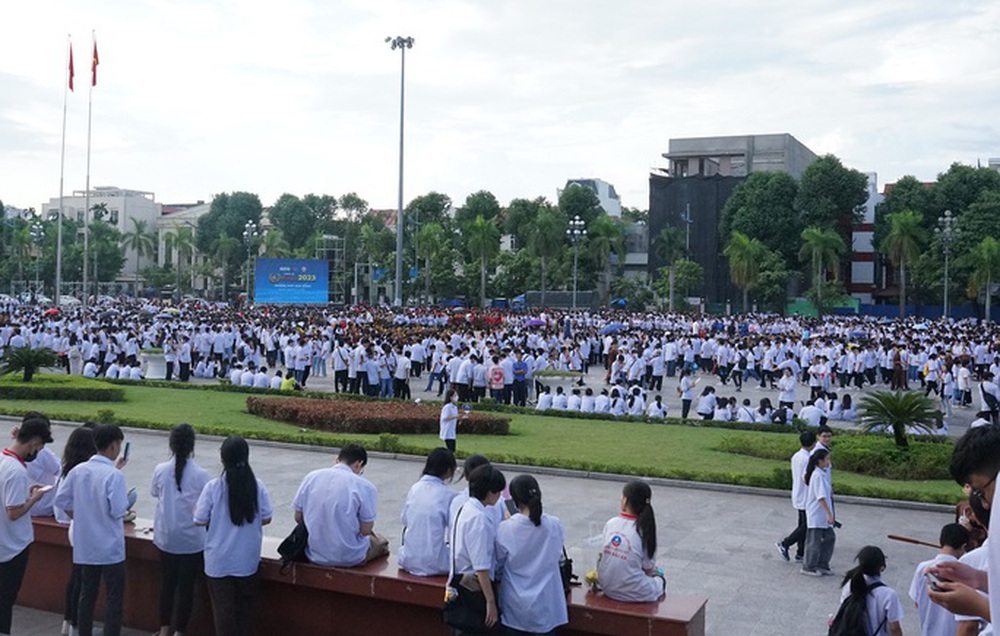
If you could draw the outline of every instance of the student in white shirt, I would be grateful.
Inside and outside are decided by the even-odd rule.
[[[804,475],[808,464],[811,451],[816,443],[816,434],[811,431],[806,431],[800,434],[800,449],[791,457],[790,464],[792,481],[791,496],[791,502],[797,513],[798,522],[795,530],[777,544],[778,551],[783,560],[790,561],[789,550],[792,545],[796,545],[795,563],[803,562],[805,541],[807,533],[807,523],[806,512],[808,496],[808,490],[804,480]]]
[[[447,486],[457,470],[456,460],[451,452],[443,448],[436,448],[428,456],[421,478],[409,490],[401,513],[402,535],[398,559],[399,566],[406,571],[417,576],[431,576],[445,574],[449,571],[449,557],[446,537],[449,525],[450,505],[457,493]]]
[[[574,388],[568,398],[566,410],[576,412],[580,412],[582,408],[582,399],[580,393],[580,389]]]
[[[568,403],[568,399],[561,386],[557,386],[556,393],[552,398],[552,404],[551,408],[557,410],[566,410]]]
[[[594,413],[609,413],[610,409],[610,399],[608,395],[608,391],[606,389],[602,389],[601,394],[595,397]]]
[[[498,529],[496,543],[497,577],[500,581],[499,604],[502,626],[522,632],[540,634],[549,633],[568,622],[567,605],[559,567],[563,549],[565,530],[558,518],[543,513],[541,491],[536,479],[529,475],[519,475],[511,481],[509,490],[518,512],[502,523]]]
[[[448,450],[454,453],[456,448],[457,426],[457,421],[465,416],[459,412],[458,405],[459,393],[454,389],[450,389],[446,395],[445,402],[440,413],[439,424],[439,437],[445,444]]]
[[[354,567],[388,554],[388,540],[374,532],[378,495],[375,486],[361,476],[368,461],[367,451],[359,444],[349,444],[342,447],[332,467],[312,471],[304,478],[292,503],[296,523],[304,523],[310,534],[305,556],[310,562],[325,566]]]
[[[650,602],[658,600],[665,592],[666,583],[662,569],[657,568],[654,559],[657,546],[655,516],[651,503],[651,489],[645,482],[634,480],[626,483],[621,499],[621,514],[607,521],[603,534],[603,548],[597,563],[598,581],[606,596],[615,600],[627,602]]]
[[[592,389],[588,387],[584,390],[584,394],[581,399],[580,407],[580,411],[584,413],[593,413],[596,407],[595,398]]]
[[[222,444],[220,452],[224,474],[209,481],[202,491],[195,508],[194,521],[196,525],[208,527],[204,555],[204,566],[211,603],[216,635],[253,634],[256,580],[261,553],[263,526],[271,522],[273,510],[269,494],[261,481],[256,478],[249,463],[249,446],[242,437],[230,436]]]
[[[929,599],[928,592],[929,581],[925,574],[927,569],[944,561],[958,561],[965,553],[965,546],[969,539],[969,531],[958,523],[950,523],[943,527],[939,536],[941,552],[932,559],[920,563],[915,569],[909,592],[910,597],[917,607],[922,636],[947,636],[956,634],[956,615],[934,603]]]
[[[69,473],[75,467],[89,460],[95,453],[93,437],[93,424],[85,424],[74,429],[69,436],[64,447],[61,465],[60,483]],[[67,633],[77,633],[78,623],[77,618],[81,584],[82,566],[74,564],[72,570],[70,578],[67,582],[65,590],[65,601],[64,618],[62,632]],[[72,519],[66,514],[64,510],[54,505],[54,516],[57,522],[69,526],[68,533],[71,544],[73,532]]]
[[[653,401],[649,403],[646,409],[646,415],[651,418],[658,419],[664,419],[667,414],[667,406],[662,401],[662,395],[656,395]]]
[[[535,409],[541,411],[548,410],[553,408],[553,397],[551,393],[551,388],[547,385],[543,388],[543,392],[539,394]]]
[[[717,401],[714,387],[706,386],[703,390],[699,398],[695,411],[704,420],[709,420],[713,419],[715,410],[717,405]]]
[[[857,600],[864,599],[866,604],[865,618],[866,622],[866,633],[875,636],[902,636],[901,621],[903,617],[903,608],[896,591],[884,584],[880,577],[886,566],[885,556],[881,549],[875,546],[866,546],[861,549],[856,557],[858,565],[847,572],[842,583],[841,603],[851,595]]]
[[[478,467],[468,476],[470,497],[457,512],[452,531],[451,550],[451,567],[446,598],[454,593],[463,578],[475,578],[486,599],[485,627],[491,628],[498,622],[499,616],[497,604],[493,589],[497,527],[494,515],[487,510],[498,503],[506,484],[503,473],[491,465],[487,464]]]
[[[831,460],[829,450],[816,446],[810,456],[804,476],[804,481],[807,486],[806,513],[807,529],[804,559],[801,574],[816,576],[832,575],[830,563],[836,540],[833,528],[835,521],[830,473]]]
[[[92,633],[95,607],[101,578],[105,580],[106,596],[104,619],[104,633],[110,636],[117,636],[121,630],[125,577],[125,548],[123,518],[128,508],[128,498],[124,476],[114,463],[121,450],[124,438],[122,431],[116,425],[99,425],[93,431],[96,454],[69,472],[60,485],[54,504],[73,519],[73,563],[81,566],[81,591],[77,617],[81,633]]]
[[[194,510],[203,488],[210,480],[208,473],[191,459],[194,451],[195,433],[190,424],[179,424],[170,431],[169,445],[174,458],[155,467],[149,494],[157,500],[153,529],[153,541],[161,554],[161,583],[159,612],[160,636],[186,632],[193,605],[194,583],[202,562],[206,532],[194,524]]]

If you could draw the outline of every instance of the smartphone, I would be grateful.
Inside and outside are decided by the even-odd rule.
[[[45,485],[38,488],[37,491],[42,493],[46,493],[54,489],[54,485]]]
[[[128,460],[130,452],[130,442],[126,442],[124,448],[123,455],[123,459]]]
[[[929,573],[925,573],[925,576],[928,580],[933,591],[945,591],[938,585],[942,582],[940,578],[933,574],[928,572]]]

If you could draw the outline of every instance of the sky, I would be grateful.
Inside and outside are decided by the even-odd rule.
[[[72,35],[76,89],[67,99],[65,193],[85,188],[88,98],[92,31],[96,33],[100,62],[92,99],[91,185],[152,191],[161,203],[208,201],[218,192],[251,191],[269,206],[283,193],[358,194],[376,208],[395,208],[397,200],[401,53],[385,43],[386,36],[412,36],[416,44],[406,52],[405,200],[433,190],[445,193],[458,205],[472,192],[489,189],[504,206],[515,197],[553,199],[568,178],[597,177],[615,184],[625,206],[648,208],[648,171],[663,166],[670,138],[789,132],[818,154],[835,153],[848,167],[879,173],[880,187],[908,174],[930,181],[954,162],[974,164],[1000,154],[1000,4],[994,0],[838,0],[784,0],[695,2],[618,0],[137,0],[51,0],[11,4],[0,22],[0,199],[10,206],[36,207],[58,195],[67,38]]]

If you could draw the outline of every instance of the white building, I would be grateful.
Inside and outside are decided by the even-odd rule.
[[[94,187],[89,193],[89,203],[91,211],[97,205],[104,204],[108,210],[102,221],[111,225],[124,234],[133,232],[135,228],[135,221],[143,221],[146,225],[146,232],[155,234],[161,211],[161,205],[155,201],[155,193],[132,190],[109,186]],[[88,192],[81,190],[63,198],[63,217],[84,223]],[[154,262],[147,257],[143,257],[141,265],[135,250],[126,250],[126,259],[118,279],[131,281],[137,278],[140,267],[145,268]],[[42,217],[46,219],[55,219],[60,208],[60,199],[55,196],[41,206]],[[88,215],[86,220],[93,220],[92,215]]]
[[[198,219],[210,211],[211,204],[200,200],[197,204],[177,205],[163,205],[162,214],[158,219],[154,228],[157,235],[157,264],[163,267],[169,260],[176,268],[178,256],[167,249],[167,235],[176,233],[180,228],[189,228],[193,239],[197,236]],[[200,253],[195,247],[192,251],[191,261],[181,265],[181,269],[186,271],[185,276],[189,276],[192,289],[199,291],[207,289],[207,282],[203,276],[196,276],[195,269],[207,261],[207,257]]]
[[[594,178],[569,179],[565,187],[567,188],[574,185],[588,188],[596,194],[602,208],[608,216],[620,218],[622,210],[621,200],[613,185],[605,181]],[[560,196],[563,190],[557,190],[557,201]]]

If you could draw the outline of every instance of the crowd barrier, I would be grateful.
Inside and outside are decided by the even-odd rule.
[[[295,563],[282,574],[276,552],[278,540],[265,539],[254,623],[257,635],[319,636],[353,634],[405,634],[409,636],[443,636],[449,633],[441,618],[445,577],[415,577],[400,570],[393,555],[357,568],[332,568]],[[636,604],[620,603],[575,587],[569,605],[570,623],[559,632],[567,636],[600,635],[704,636],[707,598],[669,595],[659,603]],[[52,519],[36,518],[34,522],[35,540],[31,548],[27,574],[17,604],[61,614],[64,607],[64,589],[71,570],[72,554],[66,527]],[[126,587],[123,619],[126,626],[151,632],[158,630],[159,554],[152,542],[151,521],[141,519],[126,525]],[[194,636],[212,634],[211,608],[203,579],[196,590],[194,612],[188,633]],[[103,595],[98,601],[97,618],[102,617]]]

